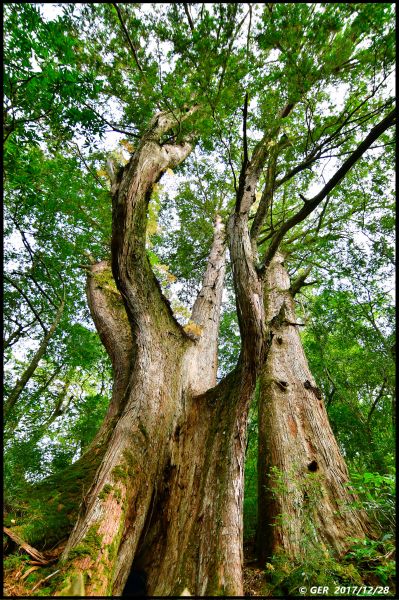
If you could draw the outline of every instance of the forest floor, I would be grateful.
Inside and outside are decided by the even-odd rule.
[[[246,542],[244,545],[244,563],[243,572],[244,594],[246,596],[268,596],[264,570],[259,568],[258,561],[255,552],[254,542]]]
[[[246,549],[247,550],[244,562],[243,574],[244,586],[244,596],[251,597],[267,596],[267,590],[264,571],[258,567],[256,557],[254,556],[252,548]],[[5,573],[3,592],[6,597],[29,597],[32,584],[26,583],[26,577],[32,573],[31,569],[26,570],[26,561],[14,569]]]
[[[51,572],[57,572],[57,568],[52,566],[58,559],[66,545],[66,540],[63,541],[54,548],[45,552],[47,563],[42,563],[32,559],[32,557],[24,553],[24,547],[17,553],[17,546],[11,541],[6,538],[6,543],[3,542],[3,561],[6,556],[6,552],[9,548],[9,543],[13,552],[7,556],[14,558],[14,565],[7,568],[4,563],[3,580],[3,597],[24,597],[28,598],[32,597],[32,592],[37,590],[34,596],[38,596],[43,595],[43,588],[46,584],[46,580],[50,579],[47,575],[51,575]],[[46,577],[42,577],[37,573],[40,573],[42,568],[46,569]]]

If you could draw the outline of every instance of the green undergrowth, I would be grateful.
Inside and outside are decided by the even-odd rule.
[[[13,554],[8,556],[4,558],[3,563],[3,568],[4,572],[12,571],[19,568],[23,566],[24,563],[30,560],[29,555],[25,554],[21,554]]]
[[[59,473],[51,476],[40,482],[23,489],[17,505],[12,503],[9,507],[3,523],[9,527],[25,541],[39,550],[45,550],[54,547],[58,542],[67,537],[75,522],[82,497],[89,487],[100,459],[99,454],[92,452],[89,456],[85,456]]]
[[[41,568],[33,572],[27,576],[24,582],[27,591],[32,590],[39,582],[43,581],[43,583],[34,589],[34,596],[51,596],[62,584],[64,579],[64,575],[60,569],[57,574],[58,567],[53,565]],[[53,576],[45,581],[42,580],[51,575]]]
[[[300,558],[293,560],[283,552],[276,553],[265,566],[265,577],[266,583],[263,592],[265,596],[287,596],[292,597],[305,595],[300,590],[304,588],[310,593],[311,588],[324,587],[329,587],[329,595],[349,595],[343,592],[344,588],[381,587],[385,590],[383,596],[395,596],[395,572],[394,547],[390,536],[385,536],[380,540],[371,540],[367,538],[362,540],[352,540],[352,546],[343,558],[337,558],[332,551],[322,547],[308,546],[304,555]],[[341,588],[342,594],[335,591]],[[356,595],[368,595],[364,592]]]
[[[392,590],[393,588],[396,572],[395,547],[392,534],[386,534],[379,540],[373,540],[368,538],[362,539],[351,538],[352,545],[347,555],[347,559],[355,563],[360,571],[367,580],[377,582],[378,585],[389,585]]]
[[[296,489],[308,497],[302,513],[303,526],[300,555],[293,560],[282,552],[276,553],[265,567],[266,582],[265,595],[280,596],[304,596],[303,587],[308,592],[313,588],[329,588],[329,595],[352,595],[342,591],[346,588],[381,587],[384,591],[381,595],[395,595],[395,555],[394,532],[395,517],[392,501],[395,496],[395,484],[394,477],[390,475],[383,476],[375,473],[365,473],[353,478],[347,486],[358,496],[350,505],[352,509],[366,511],[374,532],[380,532],[378,539],[371,539],[366,537],[361,539],[348,538],[350,546],[344,557],[337,557],[332,549],[317,542],[314,533],[313,512],[318,502],[322,502],[321,487],[317,474],[306,474],[302,479],[294,478],[293,474],[285,473],[273,468],[271,475],[273,482],[272,492],[278,496],[289,492],[287,484],[295,482]],[[275,523],[290,517],[280,514]],[[354,595],[368,595],[365,590]]]

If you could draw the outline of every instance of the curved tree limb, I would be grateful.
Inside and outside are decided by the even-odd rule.
[[[193,145],[188,141],[184,141],[179,144],[161,144],[161,137],[176,125],[189,117],[199,107],[195,106],[180,115],[176,115],[166,110],[155,115],[130,161],[119,173],[111,189],[113,200],[113,226],[111,247],[113,275],[117,286],[123,297],[130,322],[135,326],[148,329],[148,317],[157,321],[160,309],[176,335],[182,334],[182,328],[175,319],[169,304],[163,296],[158,283],[153,273],[146,254],[146,238],[147,208],[153,188],[167,169],[175,167],[189,155]]]

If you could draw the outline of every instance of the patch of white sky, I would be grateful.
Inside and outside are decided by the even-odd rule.
[[[162,73],[172,72],[176,59],[169,53],[173,46],[168,42],[158,42],[154,37],[149,40],[146,51],[156,54],[160,51]],[[112,98],[107,100],[104,109],[103,116],[117,123],[123,113],[123,109],[118,101]],[[110,151],[116,148],[125,135],[109,129],[104,135],[101,141],[101,145],[105,150]],[[173,197],[177,194],[181,182],[186,179],[182,177],[172,177],[165,174],[162,179],[162,187],[165,193]],[[54,20],[63,14],[63,4],[40,4],[41,13],[46,20]],[[346,89],[344,84],[333,89],[324,91],[331,91],[337,110],[343,106]],[[163,10],[163,4],[157,3],[141,3],[140,12],[145,16],[150,16],[156,11]],[[249,19],[249,11],[237,37],[236,44],[245,44],[247,37],[247,23]],[[253,29],[260,18],[261,5],[253,4],[252,9]],[[254,140],[260,140],[264,132],[252,128],[247,135]],[[267,62],[277,61],[280,52],[277,48],[270,52]],[[82,151],[86,141],[84,136],[77,134],[75,140]],[[311,193],[317,193],[324,183],[313,183],[310,189]],[[205,9],[212,14],[215,12],[215,3],[205,4]],[[255,111],[257,107],[257,99],[253,98],[250,102],[249,109]],[[130,155],[122,148],[122,154],[127,161]],[[112,61],[112,55],[105,53],[103,58]],[[332,164],[325,174],[330,170],[332,175],[335,164]],[[40,69],[34,56],[33,64]],[[330,107],[330,102],[325,101],[326,109]],[[78,9],[83,5],[78,3],[74,5]],[[249,85],[251,76],[247,75]],[[220,165],[220,170],[226,167]],[[324,11],[323,6],[319,10]]]

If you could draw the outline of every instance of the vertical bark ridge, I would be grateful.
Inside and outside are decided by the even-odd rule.
[[[63,555],[63,559],[71,561],[73,569],[82,569],[93,575],[87,582],[86,595],[106,595],[111,593],[113,580],[121,567],[118,563],[118,555],[122,546],[128,549],[130,562],[124,566],[123,583],[126,579],[147,515],[159,472],[163,471],[167,450],[165,442],[168,438],[176,411],[176,400],[181,394],[181,368],[182,352],[163,353],[158,340],[154,340],[152,348],[142,347],[139,339],[133,375],[130,382],[129,398],[114,428],[104,456]],[[95,550],[89,553],[85,548],[94,534],[97,540]],[[83,552],[83,558],[75,555]]]
[[[369,531],[366,516],[349,506],[355,499],[348,489],[348,471],[332,431],[322,397],[311,374],[300,339],[288,274],[284,267],[282,254],[278,253],[274,258],[267,272],[265,286],[266,319],[270,324],[273,335],[272,344],[260,376],[259,422],[258,497],[259,516],[258,529],[259,556],[263,562],[279,549],[294,557],[306,551],[306,542],[317,544],[327,544],[340,554],[348,548],[348,536],[362,537]],[[274,468],[278,468],[277,479],[273,473]]]
[[[228,226],[230,255],[232,264],[233,276],[236,298],[237,312],[241,336],[241,353],[243,364],[254,370],[261,364],[265,349],[266,333],[264,315],[262,282],[255,269],[251,243],[249,235],[247,214],[235,213],[230,217]]]
[[[196,343],[187,351],[185,368],[188,379],[187,384],[193,394],[201,394],[217,384],[217,355],[219,331],[220,311],[222,299],[225,270],[225,243],[224,226],[220,216],[216,216],[214,227],[214,237],[201,289],[194,303],[191,316],[191,321],[194,325],[193,330],[193,336]]]

